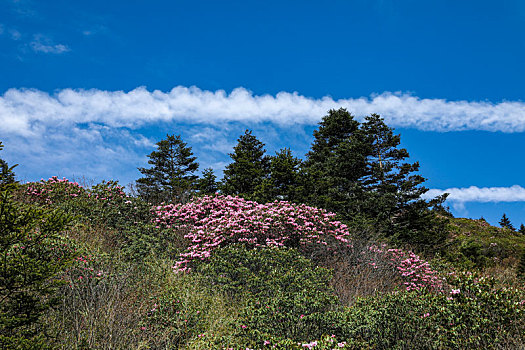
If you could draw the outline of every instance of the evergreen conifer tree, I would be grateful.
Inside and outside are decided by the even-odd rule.
[[[196,189],[200,195],[212,195],[218,192],[218,184],[216,180],[216,177],[214,173],[212,168],[205,168],[202,173],[202,177],[197,180]]]
[[[14,166],[9,167],[6,161],[0,158],[0,188],[5,185],[15,183],[15,175],[13,171],[13,170],[17,165],[18,164],[12,165]],[[0,152],[4,147],[1,141],[0,140]]]
[[[520,226],[519,230],[517,231],[520,233],[524,235],[525,235],[525,225],[522,223]]]
[[[188,199],[194,189],[195,182],[198,177],[193,173],[198,170],[198,165],[191,149],[187,144],[182,141],[180,135],[167,135],[166,139],[162,140],[157,143],[157,149],[148,155],[151,168],[137,168],[145,176],[137,180],[137,190],[140,196],[146,200],[153,203],[168,202],[181,202]]]
[[[299,169],[301,162],[301,160],[293,156],[291,150],[287,148],[282,149],[273,156],[269,157],[269,177],[263,180],[262,184],[256,189],[256,200],[262,203],[268,202],[276,200],[294,201],[296,196],[297,187],[299,184]]]
[[[375,219],[375,227],[388,236],[394,236],[403,241],[423,245],[435,245],[443,242],[446,237],[446,233],[443,220],[436,217],[436,212],[428,210],[432,207],[440,207],[446,198],[446,194],[427,202],[421,197],[429,190],[421,185],[427,180],[417,173],[419,169],[419,163],[406,163],[409,154],[407,150],[399,147],[401,142],[400,135],[395,135],[392,128],[388,127],[377,113],[366,117],[361,127],[369,145],[371,153],[367,158],[367,173],[361,180],[365,187],[366,212]]]
[[[57,211],[35,206],[26,205],[15,200],[13,196],[15,186],[3,186],[0,191],[0,268],[0,349],[45,349],[46,326],[42,319],[48,309],[57,305],[59,298],[56,292],[57,288],[63,283],[58,278],[70,265],[76,254],[74,250],[60,234],[68,228],[72,219]]]
[[[265,154],[264,144],[255,137],[250,130],[246,130],[244,134],[239,137],[237,145],[234,148],[234,152],[229,154],[232,159],[231,163],[227,165],[224,171],[224,176],[221,189],[224,194],[239,196],[249,199],[254,199],[256,190],[268,176],[269,170],[269,159]]]
[[[404,162],[410,156],[405,148],[399,148],[401,136],[393,134],[393,129],[387,126],[379,115],[374,114],[366,118],[362,124],[357,121],[344,109],[330,111],[322,120],[318,129],[314,133],[314,142],[303,167],[308,187],[306,202],[336,212],[346,221],[368,222],[381,234],[424,247],[435,247],[446,239],[445,220],[437,217],[436,212],[429,209],[444,203],[445,195],[428,202],[420,197],[429,190],[421,185],[426,180],[417,173],[420,164]]]
[[[349,112],[342,108],[338,110],[330,110],[319,124],[319,128],[313,132],[314,140],[311,149],[307,154],[302,171],[305,179],[305,191],[299,200],[337,213],[347,220],[360,215],[363,211],[363,202],[364,186],[360,181],[367,173],[367,158],[370,153],[370,146],[359,127],[360,125]]]
[[[515,229],[511,222],[508,218],[505,213],[504,213],[499,223],[502,228],[507,228],[513,231],[515,230]]]

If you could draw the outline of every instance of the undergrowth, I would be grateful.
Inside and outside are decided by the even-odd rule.
[[[332,214],[317,209],[284,202],[264,205],[235,198],[204,197],[182,206],[152,207],[140,199],[128,196],[117,182],[104,182],[89,188],[64,180],[52,179],[2,190],[2,255],[0,285],[2,308],[0,339],[13,348],[105,349],[349,349],[520,348],[525,342],[525,295],[520,273],[520,257],[524,246],[522,238],[513,233],[487,226],[480,222],[455,219],[451,221],[448,247],[431,255],[419,255],[403,247],[392,247],[384,242],[369,241],[334,219]],[[17,277],[36,274],[22,294],[4,293],[8,288],[15,289]],[[38,314],[21,314],[14,318],[17,306],[37,305]],[[32,261],[23,271],[19,261]],[[230,201],[228,209],[224,209],[222,200]]]

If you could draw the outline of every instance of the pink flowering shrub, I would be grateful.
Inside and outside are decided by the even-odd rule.
[[[378,259],[395,269],[401,276],[407,291],[415,290],[419,290],[424,288],[428,288],[432,290],[441,291],[443,287],[442,279],[438,276],[438,272],[430,267],[430,264],[411,251],[406,252],[400,249],[389,249],[386,245],[376,246],[373,245],[367,248],[371,252],[376,254],[368,264],[376,268]]]
[[[321,209],[282,201],[262,204],[237,197],[217,195],[201,197],[185,204],[171,204],[158,206],[153,209],[157,227],[168,228],[187,229],[185,236],[191,242],[186,251],[180,254],[180,258],[174,266],[175,271],[188,271],[192,261],[205,260],[218,248],[235,243],[242,243],[252,247],[277,246],[294,247],[304,251],[310,248],[318,249],[322,247],[330,250],[333,243],[348,249],[353,249],[350,243],[350,235],[347,226],[336,220],[334,214]],[[400,275],[407,290],[416,290],[424,287],[439,290],[443,287],[436,271],[432,270],[428,263],[412,252],[406,252],[399,249],[389,249],[384,245],[368,247],[367,262],[372,266],[387,265]]]
[[[127,200],[129,197],[124,191],[124,186],[119,185],[117,181],[104,181],[99,184],[94,185],[91,189],[88,190],[87,196],[95,199],[100,201],[113,202],[119,202],[123,200]]]
[[[41,182],[29,182],[24,185],[24,194],[33,202],[44,204],[59,204],[72,199],[84,199],[88,198],[103,201],[109,202],[128,198],[128,195],[123,191],[124,187],[119,185],[116,181],[105,181],[90,188],[84,188],[76,182],[72,182],[65,178],[59,179],[56,175],[47,180],[41,179]]]
[[[33,202],[41,204],[53,204],[71,198],[80,197],[86,194],[85,189],[76,182],[70,182],[67,178],[59,179],[58,177],[54,176],[47,180],[41,179],[41,182],[28,182],[25,186],[24,194]]]
[[[23,201],[55,208],[98,224],[114,227],[119,223],[123,226],[138,220],[150,223],[150,206],[143,202],[126,194],[123,186],[119,185],[117,181],[105,181],[87,188],[82,187],[76,182],[72,182],[64,178],[60,180],[55,176],[49,179],[38,182],[29,182],[22,186]],[[142,220],[147,216],[148,220]]]
[[[346,225],[334,219],[335,215],[324,210],[304,205],[293,204],[285,201],[262,204],[236,197],[218,195],[198,198],[186,204],[171,204],[154,207],[155,221],[158,227],[169,227],[186,228],[190,231],[184,237],[192,241],[186,252],[180,254],[180,259],[173,268],[177,271],[187,271],[191,262],[196,259],[203,260],[207,259],[216,248],[235,243],[243,243],[252,247],[273,246],[279,247],[283,246],[303,248],[313,245],[327,246],[335,241],[349,245],[349,233]]]

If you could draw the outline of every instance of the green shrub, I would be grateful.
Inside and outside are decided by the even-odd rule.
[[[514,267],[516,261],[525,250],[525,237],[519,233],[506,229],[490,226],[484,219],[476,220],[461,218],[455,218],[450,220],[448,228],[450,233],[447,245],[443,252],[442,258],[456,267],[463,270],[478,270],[503,267],[510,269]]]
[[[240,337],[254,341],[260,346],[269,337],[299,341],[307,341],[318,338],[325,334],[338,334],[342,318],[341,307],[329,284],[331,277],[331,271],[320,267],[315,267],[311,261],[303,257],[295,249],[279,248],[266,248],[249,250],[242,246],[238,245],[221,249],[215,252],[208,263],[201,263],[195,271],[204,275],[212,287],[225,291],[235,300],[243,300],[245,307],[241,310],[237,326],[237,330]]]
[[[118,253],[129,261],[139,263],[149,256],[157,256],[166,257],[177,254],[177,250],[180,245],[180,237],[170,232],[156,227],[151,222],[152,217],[150,205],[141,199],[128,196],[116,181],[104,181],[89,188],[83,188],[78,183],[53,177],[48,180],[35,183],[28,183],[22,186],[25,200],[37,203],[45,207],[59,209],[75,217],[75,221],[90,228],[90,234],[99,235],[99,237],[83,237],[79,240],[88,241],[96,248],[102,248],[108,252]],[[84,232],[89,231],[85,227]]]
[[[407,348],[418,349],[455,348],[465,349],[480,348],[515,348],[524,342],[525,323],[523,319],[524,307],[516,290],[495,288],[494,280],[478,278],[474,275],[465,274],[454,278],[451,282],[454,286],[448,294],[434,294],[426,292],[399,292],[382,296],[359,299],[350,309],[344,331],[346,337],[368,343],[371,347],[381,349],[403,349]]]
[[[485,246],[481,240],[476,238],[470,238],[465,240],[461,243],[460,250],[461,253],[476,266],[482,267],[486,266],[491,263],[491,255],[489,250]]]

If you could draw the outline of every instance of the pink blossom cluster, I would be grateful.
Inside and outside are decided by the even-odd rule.
[[[198,198],[186,204],[175,204],[161,205],[153,208],[157,227],[174,228],[179,229],[184,228],[188,230],[184,237],[191,240],[191,244],[180,256],[174,267],[174,271],[188,271],[193,260],[206,260],[215,249],[234,243],[245,243],[254,247],[269,246],[291,246],[294,241],[299,248],[314,244],[327,246],[331,242],[342,243],[351,248],[349,242],[350,234],[346,225],[334,219],[335,215],[324,210],[304,205],[299,205],[283,201],[262,204],[237,197],[216,195]],[[424,288],[442,290],[443,284],[436,271],[431,268],[429,263],[410,251],[406,252],[400,249],[388,249],[386,245],[367,247],[374,254],[368,263],[374,267],[382,263],[394,268],[402,277],[407,290],[418,290]]]
[[[70,198],[90,198],[102,201],[109,201],[122,198],[128,198],[128,195],[123,191],[124,187],[119,185],[115,181],[103,182],[90,189],[85,189],[76,182],[72,182],[65,178],[61,179],[55,176],[47,180],[41,179],[40,182],[28,182],[25,186],[25,194],[30,197],[33,201],[42,202],[47,204],[51,204]]]
[[[76,182],[70,182],[67,178],[59,179],[56,175],[47,180],[41,179],[41,182],[27,182],[25,190],[25,194],[37,201],[42,201],[48,204],[51,204],[57,195],[69,197],[76,197],[82,195],[86,190]]]
[[[388,249],[385,244],[380,247],[376,246],[369,246],[369,251],[376,253],[380,259],[387,262],[387,264],[396,269],[400,274],[408,291],[415,290],[419,290],[425,288],[429,288],[433,290],[442,291],[443,289],[443,282],[439,277],[437,271],[433,270],[428,262],[422,259],[417,255],[410,251],[407,252],[400,249]],[[370,265],[375,266],[375,262],[370,262]]]
[[[175,204],[161,205],[154,208],[155,220],[157,227],[164,227],[187,228],[188,232],[184,237],[191,240],[191,244],[186,251],[180,255],[180,259],[174,267],[174,271],[185,271],[189,269],[189,264],[195,259],[206,260],[215,249],[233,243],[245,243],[254,247],[269,246],[290,246],[305,247],[313,244],[328,245],[332,240],[349,246],[349,234],[347,226],[336,220],[335,215],[324,210],[304,205],[294,204],[284,201],[262,204],[252,201],[248,201],[238,197],[216,195],[198,198],[186,204]]]

